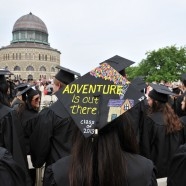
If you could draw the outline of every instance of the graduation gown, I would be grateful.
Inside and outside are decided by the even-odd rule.
[[[28,174],[28,169],[26,151],[24,141],[24,136],[22,127],[17,115],[16,111],[4,105],[0,104],[0,147],[4,147],[5,148],[11,153],[13,158],[24,170],[27,176],[26,175],[27,181],[27,185],[30,185],[31,180]]]
[[[0,148],[0,185],[5,186],[25,186],[26,184],[26,180],[25,175],[26,177],[24,170],[18,165],[16,161],[14,161],[10,153],[5,148],[1,147]]]
[[[186,184],[186,175],[185,177],[186,169],[186,144],[182,145],[181,145],[179,149],[174,156],[172,160],[169,168],[167,182],[167,186],[185,186]]]
[[[30,154],[30,137],[32,133],[34,126],[32,125],[35,125],[31,123],[30,120],[34,118],[38,115],[38,111],[34,109],[33,109],[31,105],[26,103],[26,107],[25,108],[21,114],[21,118],[20,118],[24,133],[24,136],[26,148],[27,155]]]
[[[37,168],[40,167],[46,162],[46,166],[47,166],[55,162],[59,159],[65,156],[69,155],[69,154],[71,150],[72,142],[72,138],[73,132],[76,127],[76,126],[71,118],[60,101],[57,101],[54,103],[48,108],[43,109],[39,114],[34,120],[35,126],[34,130],[31,136],[31,155],[33,166]]]
[[[183,123],[184,129],[183,128],[184,132],[184,140],[186,144],[186,116],[184,116],[180,118],[181,122]]]
[[[134,133],[136,136],[137,141],[139,144],[140,138],[141,128],[144,118],[145,114],[146,116],[146,111],[148,107],[147,101],[146,99],[141,101],[129,110],[127,111],[130,117],[130,118],[134,132]]]
[[[127,177],[128,185],[133,186],[157,186],[156,176],[155,175],[155,170],[152,161],[149,160],[139,155],[135,154],[125,153],[126,160],[127,166]],[[43,186],[69,186],[69,179],[68,175],[71,158],[71,156],[67,156],[59,160],[55,163],[49,166],[48,167],[45,174],[46,174],[44,179]]]
[[[144,121],[142,129],[140,145],[140,149],[141,155],[145,156],[153,161],[157,169],[157,178],[166,177],[167,177],[168,166],[169,166],[170,161],[174,154],[176,152],[180,145],[184,143],[184,130],[179,130],[181,131],[169,134],[166,134],[166,127],[164,124],[163,113],[159,112],[158,112],[151,114],[151,117],[146,117]]]

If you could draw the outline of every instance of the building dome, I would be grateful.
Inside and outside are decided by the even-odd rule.
[[[22,16],[14,23],[12,33],[12,39],[10,45],[6,46],[0,48],[0,66],[5,67],[11,71],[14,75],[14,79],[33,79],[37,80],[42,79],[47,80],[52,79],[55,75],[57,71],[56,66],[60,65],[60,56],[61,52],[56,49],[52,48],[48,42],[48,33],[47,28],[44,22],[39,18],[31,13]],[[10,77],[13,78],[13,76]]]
[[[48,32],[47,28],[45,24],[40,18],[36,16],[31,13],[28,14],[21,17],[15,22],[12,33],[13,35],[13,39],[11,43],[30,42],[39,43],[49,45],[48,40]]]
[[[23,16],[18,19],[15,23],[13,27],[13,31],[12,32],[20,30],[31,30],[38,31],[48,34],[47,28],[45,24],[40,18],[36,16],[31,13],[28,14]]]

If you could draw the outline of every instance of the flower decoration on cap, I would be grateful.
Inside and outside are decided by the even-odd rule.
[[[55,94],[64,106],[71,117],[84,135],[86,138],[95,134],[99,134],[99,130],[103,128],[113,120],[123,114],[144,98],[144,95],[132,84],[124,77],[117,71],[107,63],[102,63],[102,64],[83,76],[69,84]]]

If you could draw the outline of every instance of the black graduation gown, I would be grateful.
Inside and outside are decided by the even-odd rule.
[[[169,171],[168,170],[167,186],[185,186],[186,184],[186,175],[185,177],[186,169],[186,144],[182,145],[181,145],[179,149],[174,156],[170,164]]]
[[[186,125],[186,116],[182,116],[180,119],[183,124]]]
[[[141,155],[145,156],[153,161],[157,169],[157,178],[166,177],[167,177],[168,166],[169,166],[170,161],[174,154],[177,150],[180,145],[184,143],[184,132],[185,131],[181,130],[179,132],[168,134],[166,134],[166,128],[164,124],[163,115],[161,112],[159,112],[152,114],[151,118],[147,116],[144,121],[141,135],[140,148]]]
[[[60,101],[57,101],[54,103],[48,108],[43,109],[39,114],[34,120],[35,126],[34,130],[31,136],[31,155],[33,166],[37,168],[40,167],[46,162],[46,166],[47,166],[55,162],[59,159],[65,156],[69,155],[69,154],[71,150],[72,142],[72,138],[73,132],[76,127],[76,126],[63,106]]]
[[[11,155],[5,148],[1,147],[0,148],[0,185],[5,186],[25,186],[26,184],[26,176],[24,170],[18,165],[16,161],[14,161]]]
[[[135,154],[125,153],[127,165],[127,177],[128,185],[133,186],[157,186],[156,176],[155,175],[155,170],[152,161],[149,160],[139,155]],[[68,174],[71,158],[71,156],[67,156],[59,160],[55,163],[49,166],[48,167],[45,174],[46,174],[43,184],[43,186],[69,186],[69,179]]]
[[[184,128],[183,131],[184,129],[184,140],[186,144],[186,116],[182,116],[180,119],[183,124]]]
[[[28,173],[28,169],[26,152],[25,148],[23,130],[21,124],[21,123],[18,118],[17,115],[16,111],[4,105],[0,104],[0,146],[5,148],[11,153],[14,160],[25,170],[27,177],[27,185],[30,185],[31,180],[30,179]]]
[[[26,106],[22,113],[21,114],[21,122],[23,129],[24,133],[24,137],[25,141],[26,149],[27,154],[30,154],[30,137],[33,131],[34,126],[33,125],[35,124],[30,123],[30,120],[36,117],[37,117],[38,113],[38,111],[32,108],[31,105],[27,104],[26,105]]]
[[[140,140],[141,126],[143,122],[145,114],[146,116],[146,111],[148,107],[147,101],[146,99],[141,101],[129,110],[127,111],[130,117],[131,122],[134,132],[136,136],[136,137],[138,144]]]

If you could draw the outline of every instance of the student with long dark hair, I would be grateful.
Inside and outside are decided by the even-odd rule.
[[[170,164],[168,172],[167,181],[167,185],[169,186],[173,186],[177,185],[181,186],[185,186],[186,182],[185,172],[186,168],[186,143],[185,144],[180,146],[178,150],[173,157]],[[186,115],[181,117],[181,120],[184,125],[184,129],[185,141],[186,142]],[[184,96],[182,101],[181,103],[181,107],[183,111],[186,111],[186,96]]]
[[[2,147],[8,150],[11,154],[13,158],[22,169],[25,174],[22,178],[24,183],[24,186],[30,185],[30,179],[27,172],[26,153],[23,136],[23,130],[17,115],[16,111],[9,107],[10,105],[8,101],[7,96],[8,85],[6,80],[5,75],[9,75],[10,72],[7,70],[0,70],[0,147]],[[2,185],[1,180],[0,181],[0,185]]]
[[[37,168],[41,167],[45,164],[47,166],[55,162],[62,157],[69,155],[71,148],[71,144],[72,132],[75,126],[71,124],[72,119],[67,118],[66,115],[69,116],[66,111],[64,107],[59,100],[58,100],[49,107],[44,109],[39,113],[37,117],[29,120],[29,123],[33,124],[30,126],[34,126],[34,129],[30,139],[31,139],[30,148],[31,146],[31,155],[33,166]],[[53,86],[53,90],[56,91],[60,89],[62,84],[65,88],[65,86],[75,80],[76,76],[80,74],[60,66],[58,67],[59,71],[55,76],[55,80],[56,79],[62,83]]]
[[[180,120],[171,107],[168,102],[169,95],[173,94],[168,88],[162,85],[151,84],[153,89],[149,93],[148,103],[150,108],[148,115],[145,119],[142,128],[140,147],[141,154],[148,158],[152,160],[157,168],[157,177],[159,178],[167,176],[168,167],[171,159],[175,152],[176,152],[180,145],[184,143],[184,137],[183,126]]]
[[[66,86],[66,87],[56,94],[59,100],[69,114],[69,119],[72,119],[74,126],[78,127],[75,131],[73,137],[71,154],[60,159],[47,167],[44,179],[44,186],[52,185],[63,186],[119,186],[152,186],[157,185],[154,169],[153,162],[137,154],[138,150],[137,142],[135,136],[132,125],[132,120],[128,111],[142,99],[143,94],[136,89],[134,85],[129,84],[127,80],[107,63],[103,63],[98,67],[89,72],[82,77]]]
[[[44,184],[46,186],[52,185],[63,186],[61,185],[70,186],[79,186],[83,185],[94,186],[123,186],[127,185],[134,186],[153,186],[157,185],[154,167],[152,162],[144,157],[138,155],[138,148],[137,143],[131,123],[131,119],[129,117],[126,113],[113,121],[98,132],[100,133],[92,137],[86,138],[78,128],[75,133],[74,144],[72,150],[72,155],[66,157],[59,160],[55,163],[47,168]]]
[[[8,94],[7,94],[9,86],[8,88],[8,84],[4,75],[0,75],[0,104],[1,102],[4,106],[5,105],[9,107],[10,105],[10,103],[8,99]]]

